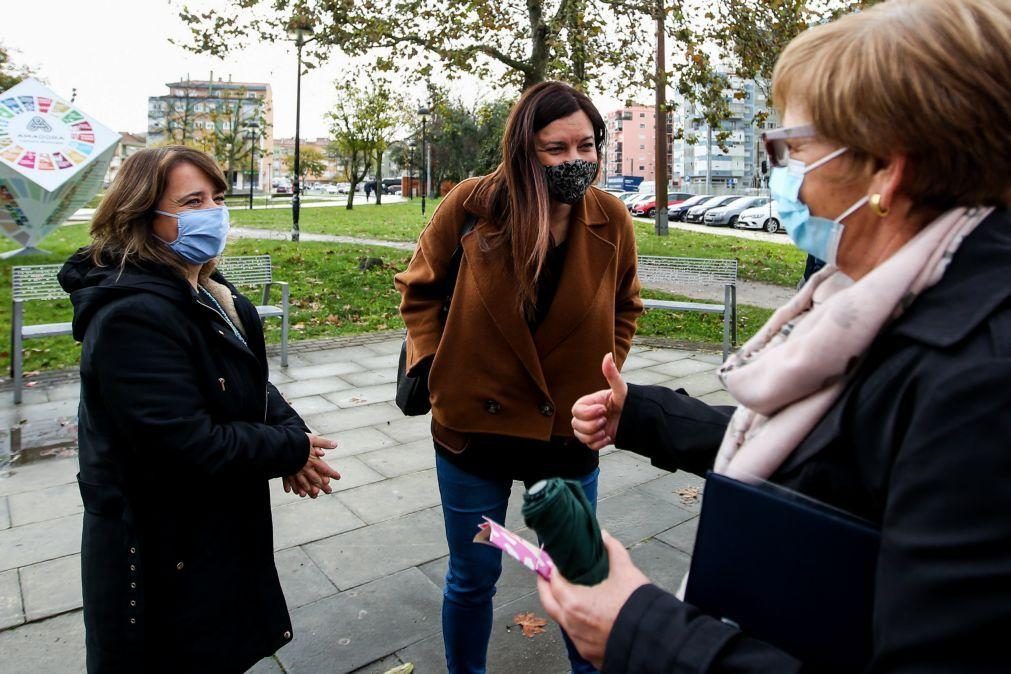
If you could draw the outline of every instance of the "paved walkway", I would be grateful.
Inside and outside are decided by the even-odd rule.
[[[294,351],[287,371],[272,357],[273,380],[314,430],[340,441],[328,460],[344,474],[332,495],[312,500],[285,495],[278,480],[271,481],[276,559],[296,634],[294,641],[253,669],[258,672],[381,672],[410,661],[421,674],[445,671],[440,631],[441,592],[447,557],[428,418],[404,418],[392,402],[400,336],[389,334],[328,340],[326,349],[305,343]],[[63,456],[15,466],[11,475],[0,479],[0,670],[7,672],[79,672],[84,670],[84,638],[81,612],[80,565],[81,504],[75,480],[78,465],[72,450],[62,449]],[[687,569],[699,508],[699,478],[660,471],[635,454],[610,449],[602,452],[599,513],[601,524],[629,547],[636,562],[657,584],[674,589]],[[532,573],[507,559],[497,594],[488,671],[516,674],[569,671],[557,629],[527,639],[513,623],[514,615],[530,610],[543,617]],[[652,346],[638,341],[624,367],[628,381],[682,387],[712,403],[730,402],[714,375],[718,355]],[[26,431],[41,424],[72,432],[77,406],[77,385],[72,382],[29,388],[24,404],[15,409],[8,390],[0,392],[0,416],[4,428],[22,421]],[[506,523],[531,538],[520,517],[522,484],[515,486]],[[45,439],[29,432],[25,439]]]

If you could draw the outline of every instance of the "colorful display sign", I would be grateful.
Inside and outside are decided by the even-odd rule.
[[[120,136],[63,100],[36,79],[28,78],[0,95],[0,231],[26,249],[31,249],[76,211],[90,201],[99,190]]]

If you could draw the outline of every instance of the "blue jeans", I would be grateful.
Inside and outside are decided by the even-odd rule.
[[[507,479],[490,479],[477,476],[462,470],[437,454],[436,466],[450,556],[445,582],[442,621],[447,666],[450,674],[483,674],[486,670],[487,648],[492,628],[493,614],[492,601],[502,566],[502,553],[494,547],[474,543],[473,539],[484,516],[504,524],[512,481]],[[591,674],[596,672],[595,668],[578,654],[567,635],[562,631],[573,673]],[[589,502],[596,507],[598,469],[579,479]]]

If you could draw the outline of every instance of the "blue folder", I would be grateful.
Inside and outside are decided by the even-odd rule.
[[[800,659],[811,671],[852,674],[862,671],[870,659],[874,580],[881,534],[867,521],[771,483],[751,485],[714,473],[708,474],[685,600],[711,616],[737,625],[745,634],[765,641]]]

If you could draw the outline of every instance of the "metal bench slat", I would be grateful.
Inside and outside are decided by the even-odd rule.
[[[34,338],[54,336],[67,335],[72,334],[72,322],[65,322],[63,323],[37,324],[23,326],[22,331],[23,338]]]
[[[283,315],[283,310],[279,307],[265,305],[261,305],[255,307],[259,316],[261,317],[279,317]]]
[[[651,308],[681,311],[695,311],[699,312],[724,313],[726,307],[722,304],[710,304],[674,301],[651,299],[643,299],[643,304],[645,308]]]

